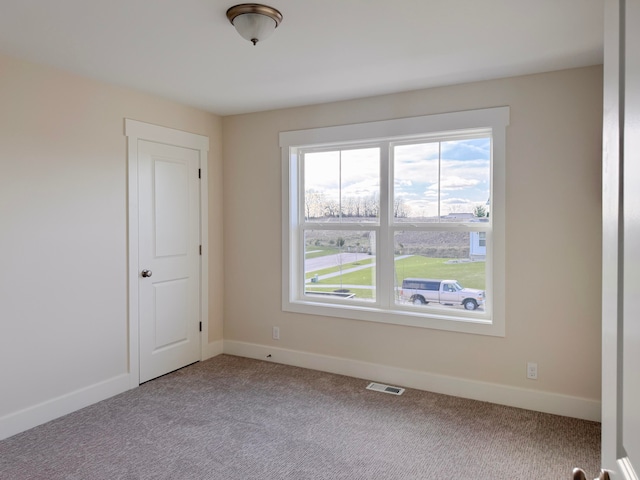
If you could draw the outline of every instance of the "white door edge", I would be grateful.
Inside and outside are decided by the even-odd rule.
[[[207,158],[209,147],[209,137],[160,126],[125,118],[125,135],[127,139],[128,165],[128,295],[129,302],[128,309],[128,370],[130,378],[130,388],[135,388],[140,384],[139,345],[139,333],[138,248],[139,244],[138,229],[139,218],[138,213],[138,140],[145,140],[199,150],[201,175],[200,192],[200,241],[202,248],[200,275],[200,316],[202,323],[202,330],[200,340],[200,359],[204,359],[203,353],[208,343],[208,180]]]

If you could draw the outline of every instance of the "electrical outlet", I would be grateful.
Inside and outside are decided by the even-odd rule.
[[[275,340],[279,340],[280,338],[280,330],[278,326],[274,326],[272,330],[272,338]]]
[[[528,379],[537,380],[538,376],[538,367],[537,363],[533,362],[528,362],[527,365],[527,377]]]

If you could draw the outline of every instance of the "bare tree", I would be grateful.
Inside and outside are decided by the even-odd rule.
[[[356,198],[354,197],[345,197],[343,201],[343,215],[346,216],[350,217],[355,216],[355,210],[356,210],[355,206]]]
[[[338,202],[334,200],[329,200],[323,203],[325,214],[328,217],[335,217],[339,216],[340,210],[340,206]]]
[[[359,218],[368,217],[377,217],[379,214],[379,194],[374,194],[368,197],[360,196],[343,197],[341,206],[337,200],[327,198],[324,193],[312,189],[305,191],[305,215],[307,219],[311,219],[325,217],[336,217],[340,215],[347,217],[355,217]],[[407,206],[403,204],[401,208],[401,214],[407,216]]]
[[[354,216],[357,217],[361,217],[362,213],[363,197],[359,196],[354,198]]]
[[[468,213],[468,210],[466,210],[466,205],[460,204],[449,204],[448,207],[449,213]]]
[[[324,193],[312,189],[305,191],[305,214],[307,219],[318,218],[323,217],[325,210],[325,197]]]
[[[410,208],[405,202],[403,198],[395,198],[394,201],[394,218],[407,218],[410,212]]]
[[[379,196],[376,192],[370,196],[363,198],[363,205],[362,212],[364,217],[378,217],[379,213]]]

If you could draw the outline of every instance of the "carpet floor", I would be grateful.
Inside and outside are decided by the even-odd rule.
[[[140,387],[9,438],[0,443],[0,478],[4,480],[66,480],[165,479],[169,480],[388,479],[457,479],[488,478],[500,480],[570,479],[572,468],[578,465],[594,477],[600,468],[600,423],[580,420],[410,389],[400,397],[367,390],[365,380],[221,354],[147,383]]]

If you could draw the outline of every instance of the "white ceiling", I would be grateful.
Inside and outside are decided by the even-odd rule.
[[[0,52],[50,65],[115,84],[132,87],[224,115],[325,102],[509,76],[600,64],[603,57],[603,0],[265,0],[267,4],[280,10],[285,19],[272,36],[255,47],[238,35],[225,17],[227,8],[243,1],[223,0],[0,0]]]

